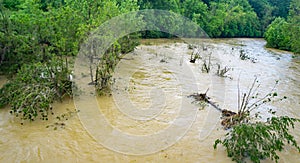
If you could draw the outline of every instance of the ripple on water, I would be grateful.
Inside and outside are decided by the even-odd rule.
[[[130,134],[145,135],[161,131],[171,125],[177,117],[182,105],[180,101],[188,95],[197,92],[203,92],[210,87],[208,95],[221,106],[227,109],[236,110],[237,102],[237,84],[239,75],[241,90],[247,90],[255,75],[259,75],[262,93],[268,92],[273,85],[275,80],[280,80],[277,90],[279,95],[288,97],[287,101],[271,104],[271,107],[277,110],[279,114],[283,114],[300,118],[300,59],[287,52],[264,48],[266,42],[261,39],[216,39],[202,41],[208,48],[208,52],[201,53],[212,53],[212,62],[220,61],[221,66],[227,66],[234,69],[228,73],[233,79],[216,77],[213,72],[210,76],[201,72],[201,62],[194,64],[189,64],[190,51],[185,43],[165,40],[149,40],[157,42],[148,46],[142,45],[137,48],[134,54],[126,56],[122,69],[123,74],[132,73],[128,83],[121,74],[113,77],[121,82],[114,87],[113,91],[127,93],[127,95],[138,108],[147,109],[157,105],[157,108],[162,108],[153,119],[146,121],[135,120],[123,114],[117,107],[113,97],[97,97],[101,112],[109,123],[119,129]],[[37,122],[20,125],[19,121],[10,116],[8,108],[0,109],[0,162],[111,162],[221,162],[231,162],[222,147],[215,151],[212,146],[215,139],[225,134],[219,123],[220,113],[211,107],[207,107],[203,110],[199,111],[194,123],[189,131],[184,137],[171,147],[154,154],[142,156],[128,156],[111,151],[102,146],[89,135],[77,117],[67,120],[65,129],[51,130],[44,126],[55,122],[55,117],[47,122]],[[181,62],[186,62],[191,68],[195,76],[198,88],[192,92],[182,90],[184,83],[177,83]],[[287,147],[281,154],[281,162],[299,162],[300,156],[295,149]],[[55,116],[65,112],[67,108],[71,109],[75,108],[73,101],[69,99],[61,103],[54,104]],[[245,50],[250,56],[257,58],[257,63],[253,63],[249,60],[241,61],[238,54],[241,49]],[[300,128],[298,123],[293,133],[300,144]],[[198,108],[196,104],[183,104],[182,110],[189,107]],[[188,83],[193,80],[186,73],[183,81]],[[164,96],[164,101],[154,101],[155,97],[161,97]],[[7,81],[0,76],[0,86]],[[149,148],[154,144],[162,142],[149,142]],[[216,72],[216,64],[211,71]],[[163,89],[165,94],[161,93],[159,89]]]

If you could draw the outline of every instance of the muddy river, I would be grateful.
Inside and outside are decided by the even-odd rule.
[[[143,40],[142,44],[132,53],[125,55],[116,68],[116,72],[113,76],[114,82],[111,95],[90,99],[98,104],[96,108],[89,107],[90,103],[89,99],[82,102],[76,108],[73,100],[67,98],[60,102],[53,104],[54,115],[47,121],[24,122],[22,126],[20,120],[10,115],[9,108],[0,109],[0,162],[154,162],[231,162],[221,145],[217,150],[213,149],[214,140],[221,137],[226,133],[220,123],[220,112],[210,106],[204,107],[192,102],[188,95],[199,92],[204,92],[208,89],[208,96],[222,108],[237,111],[238,102],[238,82],[241,92],[246,92],[256,76],[261,85],[258,91],[261,95],[268,94],[278,79],[276,91],[280,97],[286,96],[287,100],[270,103],[258,109],[263,118],[270,116],[267,111],[272,108],[279,115],[285,115],[300,118],[300,58],[288,52],[265,48],[266,41],[259,39],[216,39],[214,40],[192,40],[197,48],[202,59],[193,64],[189,62],[192,51],[187,44],[179,40]],[[300,153],[294,148],[288,146],[279,154],[280,158],[279,162],[300,162]],[[300,144],[300,124],[297,124],[292,132],[296,139]],[[203,61],[209,62],[209,57],[211,64],[210,74],[202,71]],[[229,70],[225,77],[221,77],[216,74],[219,65],[222,70],[226,66]],[[240,59],[241,50],[247,56],[245,60]],[[4,84],[6,80],[1,76],[0,85]],[[60,121],[56,118],[68,115]],[[261,162],[273,162],[270,160],[264,160]],[[80,110],[77,114],[75,109]]]

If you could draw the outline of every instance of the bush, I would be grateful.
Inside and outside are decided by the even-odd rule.
[[[33,121],[35,118],[39,117],[44,120],[47,120],[48,114],[51,109],[51,104],[54,100],[59,99],[66,95],[71,95],[71,88],[72,84],[69,78],[70,72],[67,66],[67,60],[65,64],[61,60],[57,60],[53,59],[52,61],[46,64],[39,63],[27,65],[24,65],[18,72],[14,78],[0,89],[0,108],[6,105],[10,105],[11,109],[11,113],[17,117],[21,117],[21,119]]]
[[[300,122],[300,120],[283,116],[285,117],[273,117],[266,122],[259,122],[251,124],[247,124],[243,123],[233,126],[232,130],[226,134],[226,138],[223,140],[218,139],[215,141],[214,148],[216,149],[218,144],[222,144],[226,148],[228,156],[232,158],[233,161],[240,162],[244,162],[244,158],[250,157],[251,161],[259,163],[261,159],[270,158],[273,160],[278,161],[279,157],[275,151],[282,151],[284,147],[286,142],[297,148],[300,153],[300,149],[296,141],[293,136],[289,132],[289,127],[294,128],[294,122]]]

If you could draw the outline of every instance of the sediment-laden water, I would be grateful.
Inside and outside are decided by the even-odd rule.
[[[53,105],[54,115],[47,121],[25,122],[22,126],[20,120],[9,114],[9,108],[0,109],[0,162],[231,162],[223,148],[213,149],[214,140],[221,137],[226,133],[220,124],[220,113],[212,107],[208,106],[203,108],[192,102],[188,95],[199,92],[204,92],[209,89],[208,96],[222,108],[237,111],[238,82],[242,91],[246,91],[256,76],[261,84],[259,91],[262,95],[269,92],[277,80],[279,81],[276,91],[280,97],[287,96],[286,101],[271,103],[259,110],[264,118],[270,116],[267,110],[271,108],[276,111],[278,115],[285,115],[300,118],[300,58],[288,52],[264,48],[265,41],[261,39],[216,39],[214,40],[196,40],[202,59],[193,64],[188,61],[193,50],[189,49],[187,44],[177,40],[143,40],[143,45],[138,46],[134,52],[126,55],[117,67],[113,77],[115,82],[112,88],[112,96],[97,98],[99,108],[95,108],[103,115],[110,126],[127,135],[145,136],[145,146],[158,152],[143,155],[143,150],[138,156],[123,154],[138,151],[144,147],[137,147],[126,152],[120,149],[127,149],[121,145],[119,152],[100,142],[94,136],[81,121],[80,113],[84,113],[84,108],[79,108],[79,115],[73,114],[65,121],[58,121],[56,117],[75,109],[73,99],[65,99],[62,103],[58,102]],[[287,146],[280,154],[280,162],[299,162],[300,156],[296,149]],[[181,133],[172,132],[163,134],[161,138],[151,142],[146,139],[148,135],[165,132],[175,124]],[[210,74],[203,73],[201,69],[204,60],[208,60],[210,55],[212,67]],[[216,75],[218,64],[223,69],[226,65],[230,70],[225,78]],[[300,124],[297,124],[293,133],[300,144]],[[242,49],[250,59],[241,60],[239,56]],[[175,141],[164,142],[164,140],[174,140],[167,138],[173,136],[178,134]],[[95,131],[106,131],[104,128],[93,126]],[[7,80],[1,77],[1,86]],[[166,143],[165,148],[160,149],[162,143]],[[111,136],[113,133],[104,133],[103,135]],[[190,127],[186,122],[193,122]],[[262,162],[271,162],[271,160],[265,160]],[[192,117],[191,112],[196,113]],[[144,112],[148,114],[141,115]]]

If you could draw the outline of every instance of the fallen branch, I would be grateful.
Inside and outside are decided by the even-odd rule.
[[[209,89],[207,89],[205,93],[199,93],[193,94],[187,97],[193,97],[195,100],[195,102],[201,102],[201,101],[209,104],[222,113],[222,115],[221,119],[223,119],[221,123],[224,127],[225,129],[232,128],[230,127],[236,124],[239,123],[241,114],[240,116],[238,113],[229,110],[223,109],[221,109],[221,108],[209,99],[211,99],[208,95],[207,97],[207,93]]]
[[[201,101],[205,102],[209,104],[219,111],[221,112],[224,111],[213,102],[211,101],[209,96],[207,96],[207,92],[209,91],[209,88],[208,88],[205,93],[196,93],[189,96],[187,97],[193,97],[195,100],[195,102],[201,102]]]

